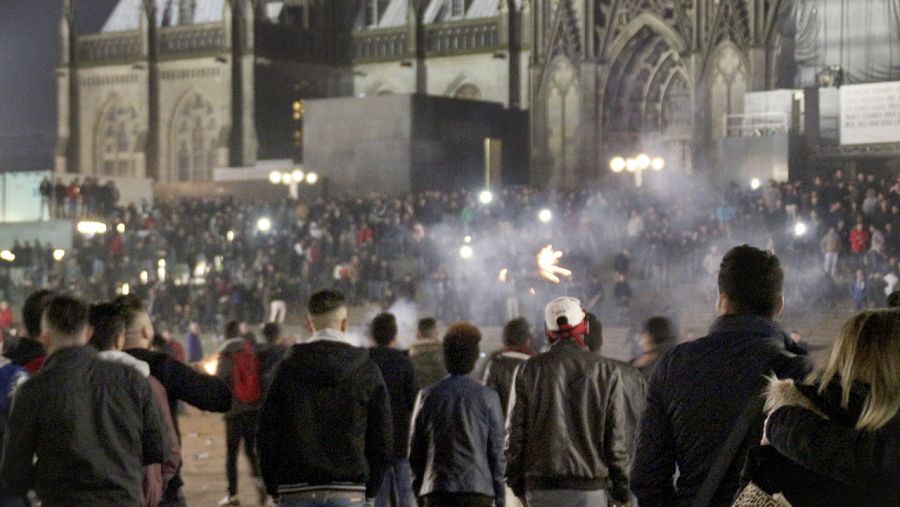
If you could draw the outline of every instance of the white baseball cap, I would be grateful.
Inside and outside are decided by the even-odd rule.
[[[585,318],[585,314],[581,302],[577,298],[571,297],[560,297],[551,301],[545,308],[545,324],[548,331],[554,332],[559,331],[559,321],[561,317],[565,317],[567,325],[573,327],[577,326],[583,322]]]

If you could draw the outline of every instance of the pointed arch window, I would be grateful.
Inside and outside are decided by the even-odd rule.
[[[174,116],[171,147],[174,170],[174,179],[178,181],[204,181],[211,179],[212,171],[216,164],[216,160],[218,123],[214,114],[214,109],[211,103],[198,93],[194,92],[191,96],[182,101]]]
[[[116,96],[103,111],[98,127],[96,139],[97,166],[96,171],[103,175],[112,176],[133,176],[135,163],[134,159],[139,131],[138,118],[135,107]]]

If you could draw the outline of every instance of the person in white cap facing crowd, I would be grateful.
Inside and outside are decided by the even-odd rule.
[[[525,499],[529,507],[557,506],[578,507],[601,507],[626,504],[629,498],[627,471],[629,463],[624,392],[620,373],[615,366],[588,351],[584,340],[590,328],[580,301],[570,297],[561,297],[550,302],[545,309],[545,323],[550,350],[525,361],[516,372],[510,400],[507,424],[507,481],[516,496]]]

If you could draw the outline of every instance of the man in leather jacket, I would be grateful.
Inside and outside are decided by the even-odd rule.
[[[626,423],[625,396],[621,374],[618,368],[587,350],[584,339],[588,331],[588,324],[579,300],[568,296],[552,300],[545,309],[546,329],[551,346],[548,351],[532,358],[519,367],[514,380],[507,423],[507,480],[515,494],[526,499],[529,507],[557,506],[580,507],[627,503],[629,497],[627,471],[629,463]]]

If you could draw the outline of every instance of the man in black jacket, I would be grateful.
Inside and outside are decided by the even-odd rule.
[[[407,353],[395,348],[398,328],[395,316],[389,313],[381,313],[373,319],[370,329],[372,338],[376,345],[369,350],[370,357],[378,365],[387,386],[391,406],[394,432],[394,449],[390,464],[385,472],[381,488],[375,503],[376,507],[409,507],[413,501],[411,485],[412,481],[407,455],[411,416],[418,389],[413,365]]]
[[[706,337],[677,346],[662,357],[651,376],[647,400],[638,435],[636,455],[632,473],[632,487],[641,505],[664,506],[695,506],[703,483],[720,453],[720,449],[751,398],[761,394],[763,375],[773,372],[780,378],[802,379],[812,368],[811,362],[774,321],[783,309],[782,287],[784,275],[777,257],[768,252],[745,245],[731,249],[723,258],[718,276],[719,296],[717,306],[719,316]],[[739,473],[749,446],[761,441],[763,417],[759,414],[719,485],[715,485],[711,505],[718,506],[730,505],[739,483]],[[677,465],[680,475],[675,485],[672,479]]]
[[[374,503],[393,447],[392,417],[387,389],[379,368],[370,358],[368,352],[347,336],[347,309],[344,298],[338,291],[324,290],[314,294],[308,303],[309,327],[314,333],[307,343],[295,345],[279,367],[261,411],[258,440],[262,475],[269,493],[286,500],[345,499],[349,507],[357,507]]]
[[[232,395],[226,383],[218,378],[200,373],[163,352],[149,351],[150,342],[154,334],[152,323],[140,300],[132,296],[122,296],[116,300],[126,314],[125,352],[150,365],[151,374],[165,387],[171,412],[180,438],[180,433],[177,404],[179,399],[204,411],[219,412],[227,412],[231,407]],[[178,474],[170,480],[164,492],[160,507],[180,507],[186,505],[181,492],[182,481],[179,468]]]
[[[510,487],[519,498],[526,497],[528,507],[582,507],[605,506],[608,500],[620,504],[628,502],[628,462],[624,389],[619,369],[607,361],[587,351],[584,340],[588,327],[580,301],[570,297],[561,297],[550,302],[545,309],[545,323],[551,346],[549,350],[528,360],[519,367],[515,376],[507,422],[507,478]]]
[[[497,392],[499,396],[504,417],[507,413],[511,387],[515,371],[520,365],[532,356],[531,345],[532,337],[530,325],[525,318],[516,318],[508,322],[504,327],[502,337],[504,347],[489,356],[482,380],[483,384]]]
[[[163,462],[169,453],[166,428],[147,381],[135,368],[100,359],[95,349],[87,346],[88,307],[82,301],[66,296],[58,296],[49,302],[43,318],[43,335],[48,341],[51,355],[39,373],[20,387],[13,405],[5,437],[0,477],[7,488],[21,495],[33,488],[46,507],[80,505],[116,507],[141,504],[143,466]]]

